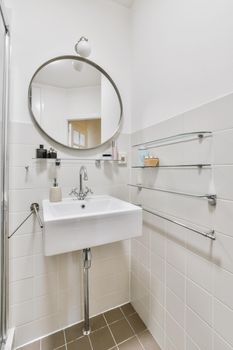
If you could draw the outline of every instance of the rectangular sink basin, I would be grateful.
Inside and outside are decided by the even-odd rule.
[[[105,196],[95,196],[82,200],[76,200],[69,198],[65,199],[61,202],[56,203],[52,203],[47,200],[43,200],[44,231],[43,233],[44,241],[44,255],[49,256],[92,247],[127,239],[142,235],[142,209],[139,207],[113,197]]]

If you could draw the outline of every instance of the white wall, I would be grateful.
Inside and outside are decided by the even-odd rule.
[[[84,87],[67,89],[67,97],[66,95],[68,108],[66,115],[69,119],[92,118],[101,118],[101,86],[88,86]]]
[[[101,115],[101,92],[99,86],[91,87],[71,88],[67,89],[35,83],[32,87],[32,110],[37,121],[45,132],[55,140],[57,140],[61,143],[68,144],[68,120],[72,119],[89,118],[99,118]],[[115,106],[113,106],[114,110]]]
[[[132,15],[132,39],[133,55],[132,59],[133,89],[133,111],[132,126],[133,130],[138,130],[171,117],[231,92],[233,91],[233,43],[232,39],[233,25],[233,2],[229,0],[148,0],[144,1],[135,0]]]
[[[26,0],[19,1],[15,0],[5,0],[6,5],[11,9],[12,33],[12,95],[11,118],[13,120],[30,122],[30,118],[27,106],[27,91],[30,80],[33,74],[38,67],[47,60],[56,56],[71,54],[75,54],[74,46],[78,39],[83,35],[88,37],[92,48],[92,52],[89,59],[94,61],[105,69],[116,83],[122,96],[124,107],[124,119],[123,132],[130,133],[130,62],[129,39],[130,35],[129,28],[130,23],[129,20],[130,10],[113,2],[106,0],[69,0],[69,4],[67,7],[67,1],[45,0],[38,1],[34,0],[30,1]]]
[[[78,185],[78,171],[83,162],[72,161],[63,163],[57,174],[55,172],[53,164],[37,162],[32,159],[35,155],[35,150],[42,142],[47,148],[51,145],[58,150],[60,157],[95,157],[108,149],[104,146],[97,151],[81,152],[67,150],[51,142],[37,131],[31,122],[27,106],[27,91],[30,79],[35,70],[45,61],[55,56],[75,53],[72,48],[82,34],[88,37],[92,46],[93,52],[90,58],[103,67],[112,77],[121,92],[125,109],[124,133],[129,132],[130,125],[129,78],[129,10],[112,2],[101,0],[70,0],[68,5],[66,0],[21,0],[7,0],[6,5],[11,8],[12,64],[11,75],[12,79],[11,95],[10,178],[10,233],[28,213],[31,201],[41,203],[42,198],[47,198],[54,174],[58,177],[58,181],[62,187],[63,196],[67,197],[71,188]],[[80,252],[49,258],[43,257],[42,235],[35,221],[31,220],[10,240],[10,327],[16,327],[15,347],[82,319],[81,260]],[[103,247],[93,250],[93,267],[91,275],[91,315],[129,301],[129,246],[127,242]],[[128,176],[128,168],[105,164],[100,170],[91,162],[84,162],[88,169],[89,183],[95,194],[107,193],[127,199],[126,185]],[[119,149],[127,152],[130,136],[122,133],[119,140]],[[29,172],[24,171],[28,164]]]
[[[132,137],[132,143],[160,138],[184,132],[203,130],[213,130],[213,137],[207,138],[201,142],[197,140],[182,142],[154,148],[149,151],[159,156],[162,164],[213,163],[212,169],[182,168],[133,169],[131,181],[136,184],[140,177],[142,183],[150,187],[203,195],[209,192],[212,174],[217,195],[217,207],[211,207],[206,200],[155,191],[145,190],[139,192],[132,190],[132,200],[154,211],[205,231],[214,229],[216,233],[216,241],[212,241],[193,232],[146,213],[144,215],[143,237],[132,241],[132,261],[131,298],[135,307],[163,350],[233,350],[233,336],[232,332],[233,316],[233,235],[232,231],[233,193],[232,187],[233,165],[232,147],[233,143],[233,94],[163,122],[137,132]]]

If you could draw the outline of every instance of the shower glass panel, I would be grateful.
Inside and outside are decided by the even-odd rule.
[[[7,333],[7,286],[7,250],[6,248],[7,244],[6,239],[7,229],[7,214],[6,216],[8,199],[7,190],[7,171],[6,173],[7,166],[6,153],[7,149],[6,145],[7,141],[7,111],[8,83],[7,85],[8,77],[8,46],[9,40],[8,31],[4,20],[1,1],[0,2],[0,195],[1,199],[0,206],[0,350],[6,341]]]

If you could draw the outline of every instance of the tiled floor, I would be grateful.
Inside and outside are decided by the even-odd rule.
[[[161,350],[130,303],[123,306],[115,309],[114,309],[91,319],[91,334],[88,336],[83,336],[82,332],[83,326],[82,322],[60,331],[28,345],[20,348],[20,350],[52,350],[56,349],[63,350],[131,350]]]

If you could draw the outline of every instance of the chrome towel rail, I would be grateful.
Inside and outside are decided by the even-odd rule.
[[[134,168],[143,168],[141,169],[148,168],[152,169],[161,168],[201,168],[199,169],[204,168],[208,167],[208,168],[212,167],[212,164],[208,163],[204,163],[206,164],[182,164],[166,165],[162,165],[152,166],[136,165],[131,167]]]
[[[180,139],[187,138],[188,141],[194,137],[198,139],[203,139],[204,137],[208,137],[212,136],[212,132],[210,131],[196,131],[194,132],[190,132],[177,134],[162,138],[149,141],[143,142],[136,144],[132,145],[132,147],[140,147],[138,146],[152,147],[152,144],[161,144],[171,141],[171,143],[175,142],[179,142]]]
[[[199,198],[206,198],[208,201],[210,205],[215,206],[217,201],[217,197],[216,194],[208,194],[200,195],[189,193],[175,191],[163,189],[161,188],[155,188],[149,187],[139,184],[133,185],[135,184],[128,184],[128,186],[138,188],[139,190],[144,189],[155,191],[163,192],[168,193],[185,196]]]
[[[39,224],[40,228],[43,229],[43,224],[39,214],[39,204],[37,203],[32,203],[30,206],[30,211],[31,211],[30,213],[20,224],[11,234],[11,235],[8,236],[8,239],[10,239],[19,229],[33,214],[35,214]]]
[[[198,234],[208,238],[212,240],[216,240],[215,231],[213,229],[207,232],[199,230],[196,229],[178,221],[167,217],[145,208],[142,208],[143,210],[144,211],[163,219],[164,219],[179,226],[183,227]]]

